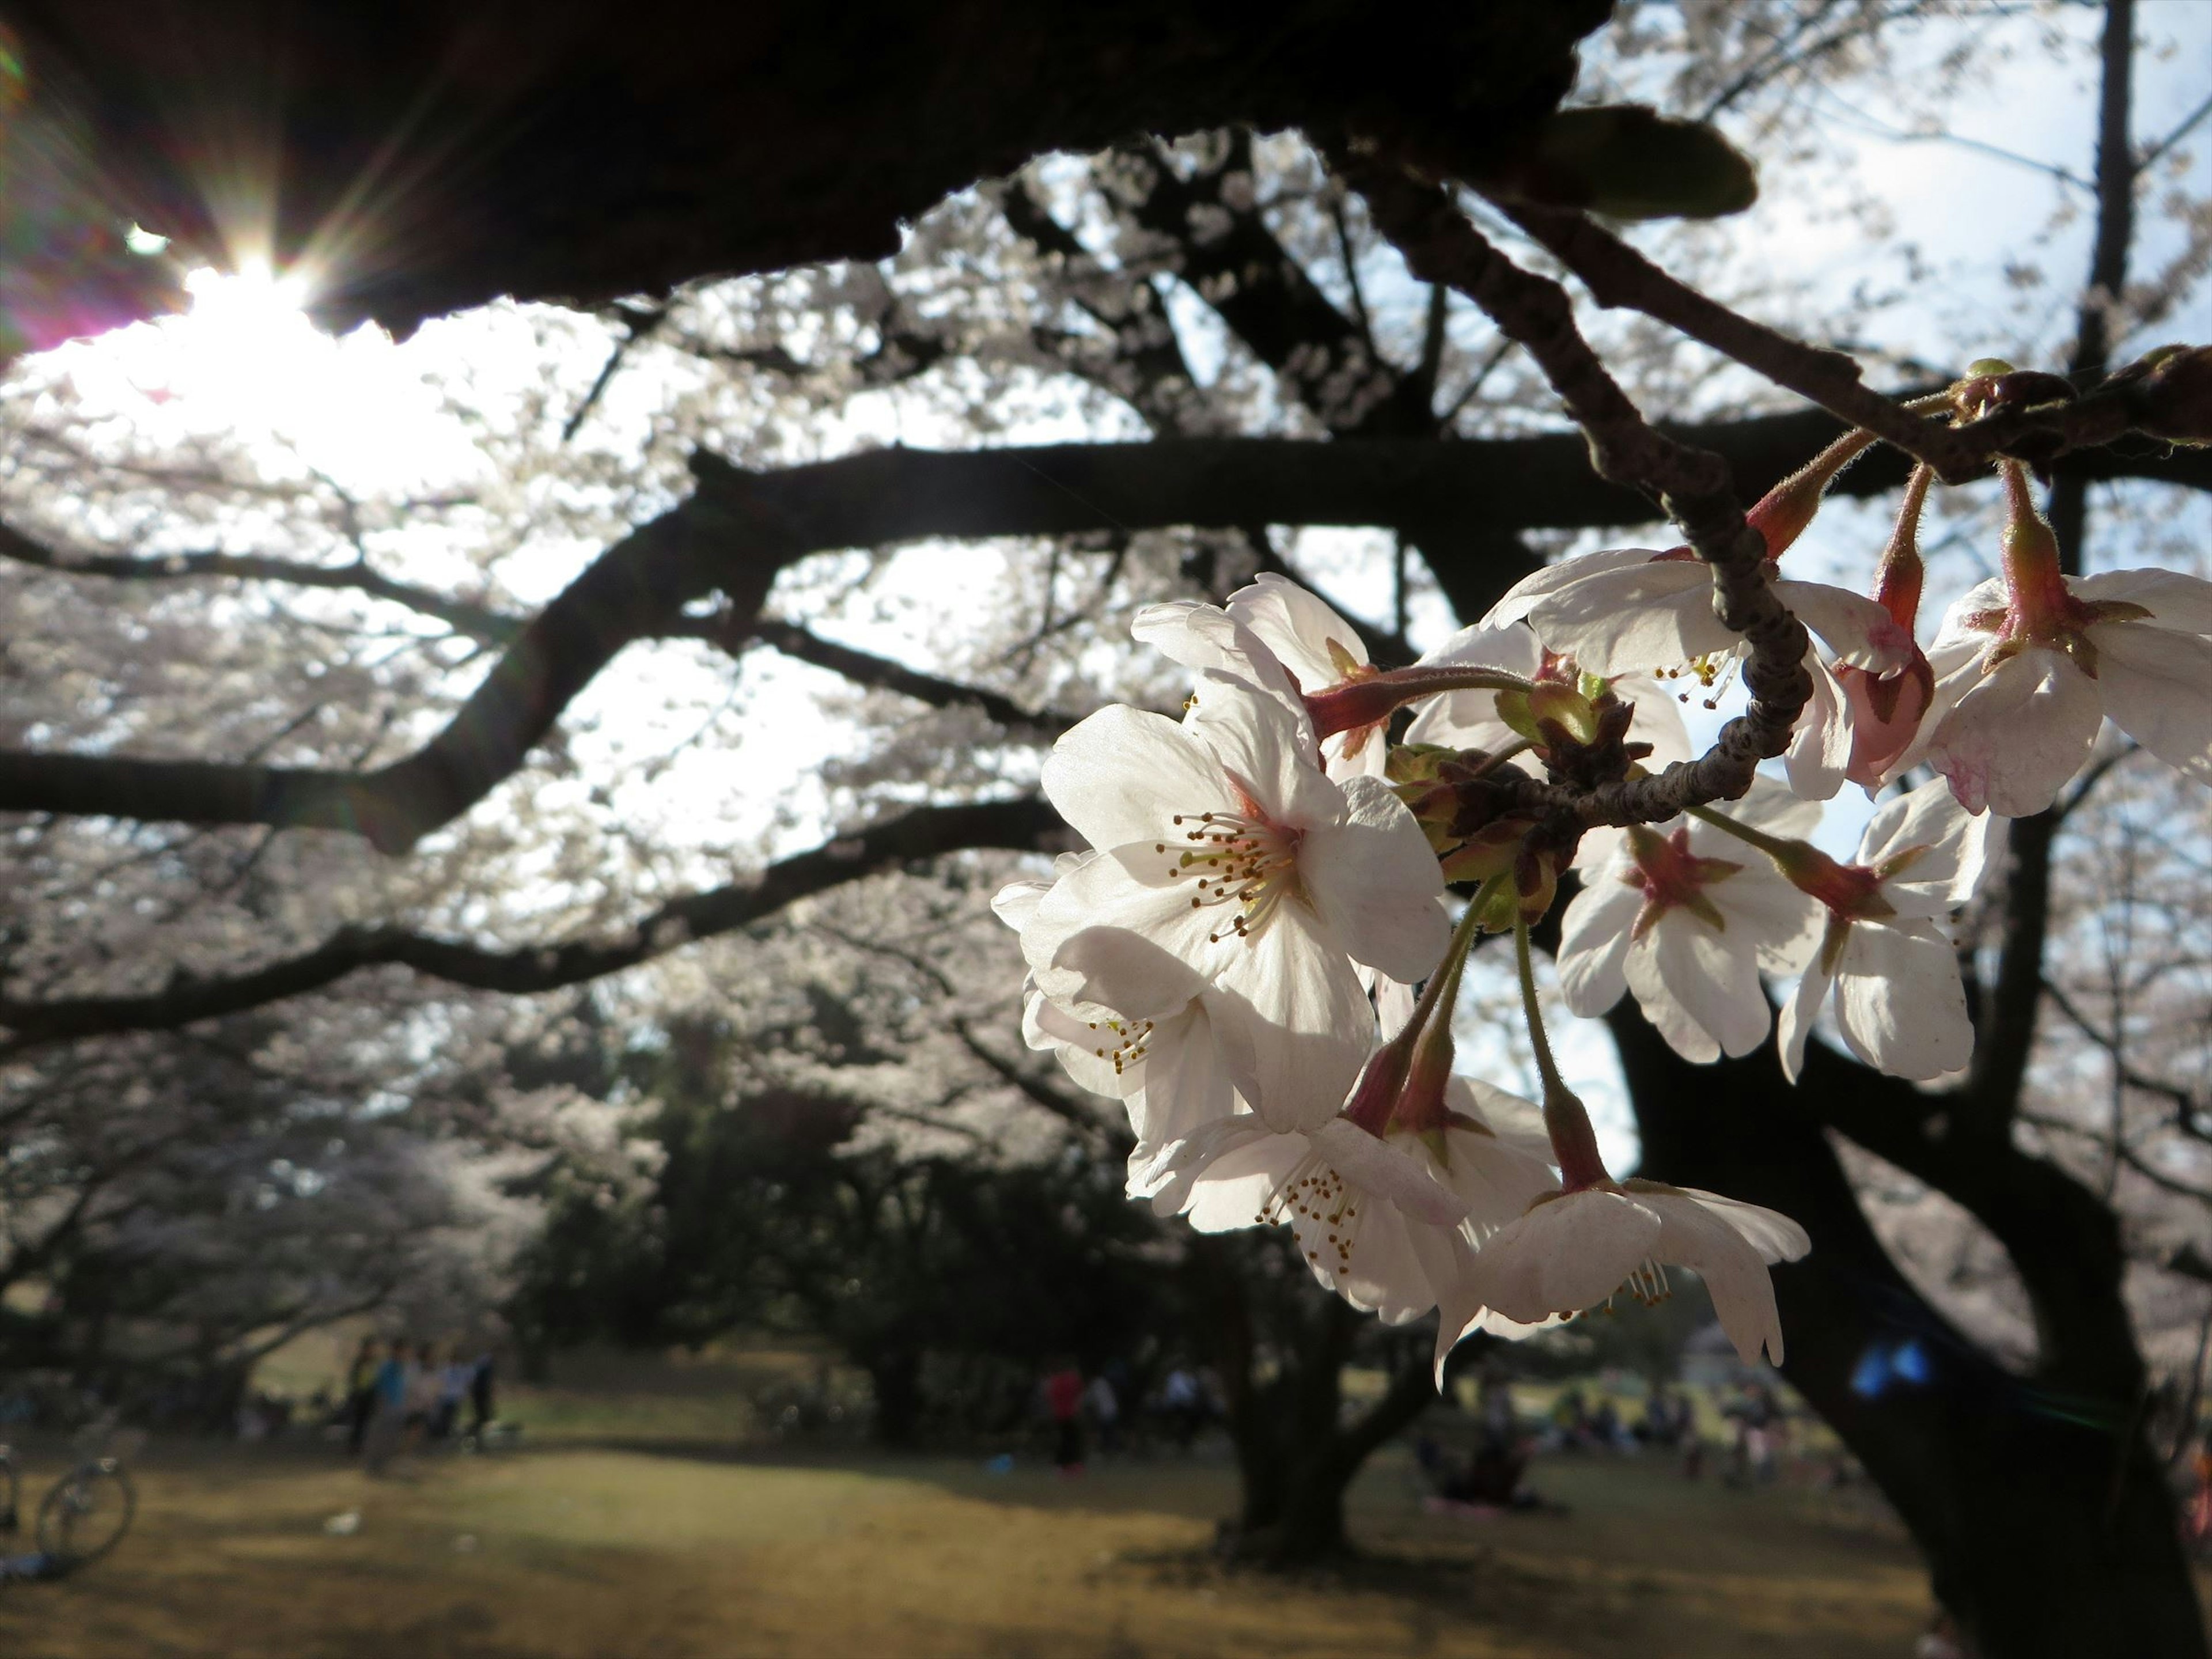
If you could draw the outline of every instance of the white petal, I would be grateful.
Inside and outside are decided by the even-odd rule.
[[[1469,1203],[1435,1177],[1425,1158],[1412,1156],[1340,1116],[1315,1128],[1310,1138],[1315,1147],[1347,1182],[1380,1200],[1388,1200],[1410,1218],[1434,1225],[1454,1225],[1466,1215]]]
[[[1325,928],[1354,959],[1408,983],[1423,980],[1434,969],[1449,939],[1449,922],[1438,905],[1444,889],[1437,861],[1417,822],[1401,800],[1379,779],[1356,777],[1343,781],[1344,817],[1340,823],[1309,829],[1298,849],[1298,877]]]
[[[1041,902],[1024,936],[1024,951],[1048,952],[1046,966],[1075,980],[1071,999],[1096,1002],[1132,1018],[1158,1018],[1181,1009],[1203,987],[1218,953],[1208,938],[1226,911],[1219,906],[1194,911],[1187,888],[1139,881],[1128,867],[1153,854],[1149,841],[1115,856],[1100,858],[1063,878]]]
[[[1625,969],[1631,945],[1631,931],[1645,900],[1641,890],[1620,880],[1610,867],[1594,872],[1565,912],[1556,963],[1559,983],[1567,1008],[1580,1018],[1596,1018],[1613,1006],[1628,988]]]
[[[2101,722],[2101,702],[2096,684],[2059,653],[2031,647],[2005,661],[1981,679],[1945,717],[1929,750],[1929,762],[1949,781],[1954,793],[1970,813],[1989,809],[2007,817],[2024,817],[2044,810],[2082,765]]]
[[[2200,781],[2212,783],[2212,640],[2137,623],[2119,622],[2093,625],[2087,635],[2099,651],[2099,674],[2105,712],[2125,732],[2160,760]]]
[[[1925,890],[1940,898],[1947,908],[1967,902],[1978,885],[1985,866],[1989,817],[1967,815],[1942,779],[1939,778],[1883,803],[1864,830],[1856,863],[1873,868],[1911,848],[1925,848],[1897,878],[1897,884],[1906,889]]]
[[[2069,587],[2078,598],[2093,602],[2120,601],[2142,605],[2151,612],[2151,621],[2160,628],[2201,635],[2212,634],[2212,583],[2175,571],[2160,568],[2137,568],[2115,571],[2069,581]]]
[[[1340,792],[1321,771],[1310,725],[1273,700],[1237,682],[1213,678],[1202,685],[1184,726],[1197,745],[1211,754],[1245,798],[1238,811],[1255,806],[1273,823],[1296,828],[1340,820],[1344,810]]]
[[[1241,942],[1225,957],[1209,1002],[1209,1014],[1237,1090],[1267,1122],[1280,1129],[1309,1129],[1331,1119],[1340,1108],[1369,1052],[1375,1030],[1373,1012],[1351,961],[1313,928],[1301,905],[1283,905],[1263,929]]]
[[[1468,1289],[1480,1304],[1516,1322],[1530,1323],[1593,1307],[1608,1299],[1641,1263],[1650,1258],[1662,1234],[1662,1220],[1652,1210],[1616,1191],[1590,1189],[1543,1201],[1485,1241],[1478,1249]]]
[[[1762,1346],[1778,1364],[1784,1352],[1783,1336],[1768,1269],[1759,1253],[1736,1228],[1686,1194],[1670,1198],[1637,1189],[1634,1195],[1661,1215],[1663,1231],[1656,1255],[1660,1260],[1694,1269],[1705,1283],[1718,1319],[1745,1364],[1757,1363]]]
[[[1091,715],[1060,737],[1042,769],[1043,791],[1064,818],[1096,848],[1164,837],[1174,814],[1235,810],[1235,794],[1218,763],[1173,720],[1123,705],[1112,705]]]
[[[1185,1014],[1158,1024],[1147,1042],[1147,1053],[1140,1063],[1142,1095],[1129,1098],[1131,1125],[1140,1143],[1169,1144],[1186,1138],[1203,1124],[1232,1115],[1237,1100],[1202,999],[1194,1002]]]
[[[1523,621],[1535,605],[1545,597],[1601,573],[1646,564],[1662,556],[1657,550],[1644,548],[1602,550],[1562,559],[1516,582],[1480,621],[1480,627],[1501,628]]]
[[[1886,1073],[1915,1081],[1929,1081],[1964,1067],[1972,1057],[1973,1035],[1954,947],[1940,925],[1925,920],[1883,924],[1863,922],[1855,926],[1841,965],[1837,997],[1838,1024],[1848,1043],[1859,1057]]]
[[[1790,1000],[1784,1006],[1779,1016],[1778,1037],[1781,1065],[1786,1079],[1794,1085],[1802,1073],[1807,1042],[1822,1004],[1834,981],[1826,960],[1826,951],[1819,951],[1809,959]]]
[[[1602,572],[1547,595],[1532,606],[1528,621],[1547,648],[1571,656],[1585,670],[1606,676],[1674,665],[1704,654],[1734,650],[1740,640],[1712,611],[1711,569],[1701,562],[1666,560]]]
[[[1695,916],[1676,912],[1662,919],[1656,930],[1659,947],[1650,958],[1668,978],[1668,987],[1690,1016],[1733,1058],[1749,1053],[1764,1042],[1771,1025],[1771,1012],[1759,978],[1755,955],[1749,940],[1716,931]]]
[[[1248,627],[1294,676],[1304,692],[1313,693],[1337,683],[1341,678],[1328,648],[1332,640],[1360,665],[1368,663],[1368,653],[1357,629],[1315,594],[1277,574],[1263,573],[1250,585],[1229,596],[1227,613]]]
[[[1823,801],[1834,798],[1845,781],[1852,748],[1847,701],[1831,669],[1815,653],[1808,652],[1803,664],[1812,680],[1812,694],[1799,717],[1784,754],[1784,763],[1791,791],[1805,801]]]
[[[1895,622],[1883,605],[1864,596],[1826,584],[1782,580],[1772,583],[1774,593],[1810,631],[1827,645],[1838,660],[1880,672],[1900,666],[1910,658],[1911,635]]]

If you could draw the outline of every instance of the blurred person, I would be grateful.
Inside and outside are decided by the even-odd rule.
[[[1085,1378],[1072,1358],[1048,1374],[1042,1383],[1046,1407],[1055,1430],[1054,1463],[1063,1478],[1081,1474],[1085,1464],[1081,1413],[1085,1390]]]
[[[1121,1445],[1120,1400],[1113,1382],[1103,1370],[1091,1380],[1083,1395],[1083,1406],[1091,1420],[1101,1455],[1118,1455]]]
[[[1486,1369],[1479,1386],[1478,1411],[1485,1440],[1501,1445],[1510,1445],[1518,1436],[1518,1419],[1511,1384],[1502,1370],[1493,1365]]]
[[[434,1440],[443,1441],[453,1437],[463,1402],[469,1394],[476,1367],[463,1358],[457,1346],[451,1351],[444,1365],[437,1369],[438,1391],[429,1425],[429,1435]]]
[[[487,1348],[477,1358],[468,1389],[472,1419],[471,1434],[480,1438],[495,1415],[495,1355],[490,1348]]]
[[[1204,1401],[1198,1379],[1188,1368],[1179,1364],[1171,1369],[1163,1385],[1159,1403],[1170,1435],[1180,1451],[1187,1455],[1203,1419]]]
[[[375,1383],[381,1360],[380,1346],[373,1336],[362,1337],[346,1373],[343,1407],[347,1431],[348,1455],[360,1456],[376,1402]]]
[[[435,1410],[441,1388],[441,1370],[436,1361],[436,1349],[427,1341],[414,1348],[404,1368],[403,1420],[406,1449],[412,1452],[423,1443]]]
[[[366,1473],[380,1476],[397,1451],[404,1431],[408,1389],[408,1364],[404,1343],[394,1341],[376,1369],[372,1383],[372,1413],[364,1439],[362,1455]]]

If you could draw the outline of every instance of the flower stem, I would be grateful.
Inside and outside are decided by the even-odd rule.
[[[1373,674],[1307,695],[1304,701],[1318,738],[1386,720],[1397,708],[1430,696],[1456,690],[1529,691],[1534,687],[1528,678],[1504,670],[1474,665],[1418,665]]]
[[[1908,478],[1893,532],[1878,565],[1875,596],[1899,626],[1910,629],[1916,624],[1925,573],[1918,547],[1918,527],[1935,472],[1923,463],[1916,466]]]
[[[1583,1103],[1563,1082],[1551,1048],[1540,1011],[1534,972],[1529,927],[1523,921],[1515,927],[1516,967],[1524,1012],[1541,1084],[1543,1117],[1565,1190],[1573,1192],[1610,1182],[1610,1176],[1597,1149],[1594,1131]]]
[[[1802,841],[1776,837],[1734,819],[1707,806],[1694,805],[1686,809],[1689,815],[1765,853],[1787,873],[1793,865],[1802,861],[1807,854],[1817,851]]]

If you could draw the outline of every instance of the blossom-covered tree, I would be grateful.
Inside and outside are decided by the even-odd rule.
[[[2203,261],[2203,204],[2171,216],[2181,254],[2140,292],[2128,279],[2138,194],[2196,131],[2130,132],[2134,8],[2104,8],[2093,264],[2066,342],[1986,319],[1967,362],[1864,354],[1899,395],[1802,334],[1859,339],[1884,319],[1844,302],[1782,333],[1728,304],[1727,228],[1608,227],[1744,206],[1751,171],[1708,125],[1593,104],[1472,165],[1350,116],[1289,139],[1235,131],[1042,165],[948,203],[889,262],[696,289],[592,323],[538,313],[553,369],[524,392],[453,381],[490,453],[470,486],[373,499],[299,469],[165,465],[115,423],[77,422],[51,368],[26,368],[9,591],[27,695],[0,769],[25,894],[0,1007],[15,1057],[346,997],[548,993],[653,964],[709,959],[793,906],[913,861],[983,851],[1063,854],[1002,892],[1031,1046],[1127,1109],[1132,1192],[1208,1237],[1283,1223],[1312,1276],[1388,1321],[1439,1316],[1431,1360],[1473,1330],[1505,1337],[1696,1271],[1741,1352],[1771,1354],[1866,1462],[1930,1556],[1939,1595],[1991,1653],[2203,1648],[2142,1406],[2148,1385],[2116,1211],[2054,1141],[2084,1131],[2031,1068],[2050,999],[2131,1110],[2165,1101],[2177,1150],[2146,1157],[2115,1118],[2110,1152],[2197,1194],[2203,1093],[2171,1020],[2143,1056],[2127,1007],[2088,1006],[2059,947],[2117,914],[2068,851],[2103,796],[2203,778],[2209,589],[2140,509],[2150,489],[2203,489],[2209,359],[2158,342]],[[1735,128],[1802,188],[1825,182],[1805,77],[1890,63],[1920,19],[1875,8],[1752,8],[1674,37],[1638,8],[1589,64],[1597,97],[1639,92]],[[1903,1271],[1856,1195],[1835,1136],[1958,1205],[2007,1255],[2033,1339],[2019,1373]],[[774,657],[865,687],[842,749],[764,836],[692,810],[702,760],[739,797],[793,687]],[[1638,1170],[1613,1169],[1553,1054],[1540,958],[1551,951],[1567,1009],[1607,1020],[1642,1132]],[[1457,1078],[1454,1000],[1485,935],[1511,949],[1535,1097]],[[1856,786],[1881,797],[1852,858],[1813,843],[1815,818]],[[1389,532],[1335,568],[1376,601],[1332,605],[1320,526]],[[1867,1358],[1913,1340],[1942,1356],[1924,1382],[1862,1391]],[[597,539],[605,545],[534,610],[532,557]],[[641,756],[614,688],[694,732]],[[962,447],[866,447],[849,435],[909,422]],[[1691,690],[1726,720],[1692,745],[1668,693]],[[849,643],[875,613],[916,635],[896,658]],[[1108,441],[1002,442],[1048,417]],[[123,579],[129,596],[82,625],[77,595]],[[2104,538],[2089,535],[2094,483],[2124,483]],[[1994,584],[1975,589],[1946,543],[1983,548]],[[1842,504],[1894,496],[1893,529]],[[997,559],[957,566],[951,543],[989,541]]]

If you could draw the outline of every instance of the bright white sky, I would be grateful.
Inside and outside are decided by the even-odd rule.
[[[235,274],[194,273],[191,312],[52,353],[90,404],[132,421],[150,440],[232,429],[368,495],[466,483],[481,468],[465,428],[445,410],[428,378],[465,362],[478,385],[521,391],[549,368],[527,318],[507,307],[432,323],[404,344],[368,327],[334,340],[310,326],[288,281],[252,263]],[[2097,26],[2094,9],[2075,8],[2029,18],[1975,22],[1990,75],[1947,113],[1953,133],[2000,151],[1912,136],[1905,118],[1864,102],[1824,94],[1822,111],[1862,183],[1886,202],[1900,237],[1918,249],[1922,272],[1879,324],[1881,343],[1936,363],[1956,365],[1990,351],[2033,348],[2048,360],[2070,331],[2073,286],[2087,259],[2087,199],[2033,163],[2087,173],[2094,104],[2087,61],[2059,68],[2033,50],[2033,30],[2059,27],[2086,40]],[[640,812],[673,824],[699,812],[766,835],[781,805],[788,843],[816,840],[828,803],[809,780],[812,759],[839,741],[836,723],[801,717],[828,677],[760,652],[747,663],[746,690],[779,712],[773,732],[748,745],[736,793],[728,766],[691,767],[627,788]],[[1833,213],[1817,179],[1770,173],[1762,204],[1728,228],[1743,264],[1838,302],[1858,287],[1895,289],[1902,273],[1895,246],[1867,244],[1856,222]],[[2137,138],[2166,132],[2212,91],[2212,3],[2172,0],[2143,7]],[[896,655],[957,623],[960,596],[988,579],[995,551],[939,552],[885,589],[883,620],[854,617],[842,637]],[[611,775],[681,739],[686,721],[666,715],[668,663],[656,657],[653,677],[618,664],[573,712],[578,724],[596,720]],[[1306,536],[1298,555],[1344,601],[1378,616],[1387,610],[1386,580],[1370,538],[1337,533]],[[1880,508],[1831,510],[1795,558],[1858,584],[1885,529]],[[1602,1036],[1591,1027],[1563,1044],[1563,1061],[1594,1093],[1608,1157],[1632,1159],[1633,1138]],[[541,598],[570,577],[591,550],[554,548],[530,559],[521,580]],[[2212,339],[2212,300],[2202,292],[2155,330],[2155,338]],[[638,425],[653,408],[659,389],[621,381],[596,420]],[[2005,262],[2021,250],[2045,258],[2059,280],[2039,290],[2008,285]],[[914,427],[910,416],[881,432],[848,424],[849,443],[953,441]],[[1854,847],[1865,803],[1840,803],[1826,837],[1840,853]],[[2185,185],[2200,198],[2212,194],[2212,145],[2197,142]],[[554,371],[580,391],[599,366],[596,343]],[[2139,270],[2171,255],[2172,239],[2153,234],[2142,247]],[[1051,441],[1073,434],[1014,426],[1006,442]],[[2212,542],[2212,511],[2195,501],[2178,509],[2200,517]],[[1518,1064],[1476,1048],[1474,1063]],[[2077,211],[2069,223],[2053,213],[2070,199]]]

